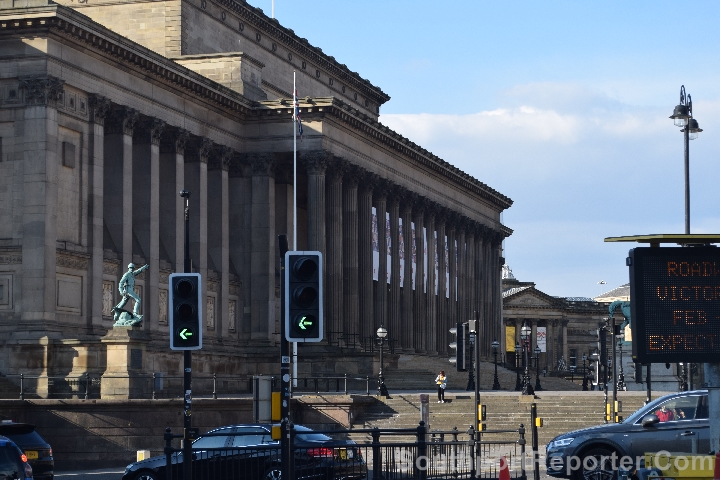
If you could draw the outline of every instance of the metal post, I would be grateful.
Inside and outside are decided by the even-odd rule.
[[[348,373],[344,374],[344,394],[347,395],[348,393],[348,378],[347,374]]]
[[[287,235],[283,234],[278,236],[278,242],[280,262],[281,269],[280,276],[281,287],[280,292],[281,309],[280,314],[281,318],[280,325],[281,329],[280,336],[281,377],[281,476],[285,479],[289,479],[292,472],[289,467],[289,463],[291,455],[289,426],[290,418],[289,412],[290,394],[290,350],[289,343],[286,339],[285,312],[286,307],[285,302],[285,290],[287,287],[285,284],[285,254],[288,250],[288,246]]]
[[[468,429],[467,433],[469,437],[468,443],[470,447],[471,459],[471,467],[470,478],[475,480],[477,471],[476,466],[477,468],[475,449],[476,441],[475,434],[475,430],[472,426]]]
[[[20,376],[20,400],[24,400],[24,373],[21,373]]]
[[[457,450],[458,444],[457,446],[458,438],[458,430],[456,426],[453,427],[452,440],[453,443],[452,448],[452,457],[454,461],[453,478],[458,478],[458,454]]]
[[[85,373],[85,392],[84,399],[87,400],[89,396],[89,390],[90,380],[89,373]]]
[[[382,477],[382,456],[380,448],[380,441],[379,443],[380,431],[376,426],[371,433],[372,441],[373,463],[372,467],[373,477],[379,479]]]
[[[690,190],[689,167],[689,134],[690,124],[688,120],[688,125],[683,129],[684,133],[684,163],[685,185],[685,233],[690,235]]]
[[[613,401],[611,409],[612,415],[612,423],[616,423],[617,412],[615,410],[617,403],[617,387],[618,389],[617,380],[617,372],[616,349],[616,336],[615,334],[616,320],[614,316],[612,316],[612,357],[613,379]]]
[[[492,389],[495,390],[500,390],[500,385],[497,370],[498,365],[497,360],[498,351],[497,353],[497,347],[494,347],[493,351],[494,359],[494,377]]]
[[[152,375],[152,384],[153,382],[152,389],[152,400],[156,400],[156,372],[153,372]]]
[[[647,389],[645,405],[649,404],[651,400],[651,364],[646,365],[646,375]]]
[[[519,437],[518,444],[520,445],[521,453],[521,478],[526,479],[526,467],[525,463],[526,459],[526,446],[525,431],[524,424],[520,424],[519,431],[518,429]]]
[[[520,379],[519,368],[520,370],[519,363],[519,358],[520,348],[518,343],[516,343],[515,350],[515,362],[516,378],[516,382],[515,391],[521,391],[522,387]]]
[[[417,429],[418,459],[415,463],[419,471],[418,480],[427,480],[427,440],[426,436],[427,432],[426,426],[424,421],[420,421]]]
[[[192,458],[192,448],[190,434],[192,426],[191,418],[192,396],[192,372],[191,368],[192,362],[191,350],[185,350],[183,358],[184,368],[184,377],[183,381],[184,399],[183,408],[184,406],[183,459],[183,478],[186,480],[192,480],[192,470],[191,466]],[[192,264],[190,256],[190,215],[189,200],[191,193],[183,189],[179,195],[185,199],[184,219],[185,221],[184,268],[184,273],[192,273]]]
[[[535,391],[541,391],[542,389],[539,378],[539,352],[536,352],[535,358],[536,366],[536,375],[535,388],[534,386]],[[574,367],[572,371],[574,375]]]
[[[172,446],[171,444],[173,436],[170,426],[165,429],[164,437],[165,443],[164,451],[166,463],[166,478],[170,479],[173,478],[172,473]]]
[[[215,373],[213,373],[213,389],[212,396],[213,394],[213,399],[217,399],[217,374]]]
[[[540,478],[539,451],[538,447],[539,441],[539,435],[537,423],[537,407],[536,403],[531,403],[531,436],[533,460],[533,472],[534,480],[539,480]]]

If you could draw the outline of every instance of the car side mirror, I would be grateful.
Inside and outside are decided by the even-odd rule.
[[[660,422],[659,418],[656,414],[650,414],[645,416],[642,420],[642,426],[645,427],[651,427]]]

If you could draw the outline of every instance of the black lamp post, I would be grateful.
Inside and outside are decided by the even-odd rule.
[[[514,349],[515,353],[515,362],[516,378],[516,382],[515,391],[522,391],[522,386],[519,373],[520,369],[519,364],[520,348],[520,344],[516,342]]]
[[[624,335],[622,332],[619,336],[619,340],[618,344],[620,361],[619,362],[619,367],[617,383],[617,390],[624,390],[622,391],[628,390],[624,380],[623,355],[623,347]]]
[[[501,388],[499,382],[497,370],[497,359],[499,344],[498,340],[494,340],[491,345],[492,345],[493,354],[494,358],[494,377],[492,389],[494,390],[498,390]]]
[[[539,356],[541,352],[540,348],[537,345],[534,351],[535,352],[536,374],[536,378],[534,390],[537,391],[541,391],[542,389],[539,378]]]
[[[692,117],[692,103],[691,96],[686,93],[683,84],[680,91],[680,104],[675,107],[673,114],[669,118],[673,119],[676,126],[681,127],[684,134],[684,161],[685,183],[685,233],[690,235],[690,196],[689,173],[689,140],[693,140],[697,138],[702,129],[700,129],[697,121]]]
[[[383,349],[384,343],[388,333],[386,329],[382,326],[377,329],[376,332],[380,349],[380,362],[378,382],[378,396],[390,397],[388,391],[384,381],[383,366]]]
[[[533,395],[534,393],[530,383],[528,367],[529,361],[529,341],[532,328],[525,323],[521,328],[521,338],[522,344],[524,369],[522,383],[522,395]]]
[[[587,375],[586,364],[587,357],[584,353],[582,357],[583,363],[583,373],[582,390],[584,391],[588,391],[588,379]]]

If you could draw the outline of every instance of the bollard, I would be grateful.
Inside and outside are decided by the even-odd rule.
[[[88,400],[89,396],[88,393],[89,395],[90,378],[89,373],[86,373],[85,376],[85,392],[84,399],[87,400]]]
[[[213,399],[217,400],[217,377],[216,373],[213,373],[213,389],[212,396],[213,394]]]
[[[534,480],[540,480],[539,461],[539,448],[538,450],[539,438],[537,420],[537,407],[536,403],[531,403],[531,443],[533,458],[533,474]]]
[[[153,383],[152,390],[152,400],[156,400],[156,372],[153,372],[152,375],[152,381],[153,379],[152,385]]]
[[[370,377],[366,376],[366,395],[370,395],[369,390],[369,378]]]
[[[24,400],[24,375],[22,372],[20,375],[20,400]]]
[[[348,393],[347,381],[348,379],[347,373],[345,374],[344,375],[344,394],[347,395]]]

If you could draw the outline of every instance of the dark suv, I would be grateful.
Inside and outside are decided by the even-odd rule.
[[[33,480],[33,472],[31,467],[27,462],[26,456],[14,442],[6,437],[0,436],[0,479],[18,479]]]
[[[639,409],[621,423],[602,425],[574,431],[556,437],[546,446],[546,463],[548,475],[559,477],[580,479],[601,478],[612,479],[619,468],[632,471],[642,466],[642,459],[645,452],[689,452],[708,453],[709,447],[708,394],[705,390],[666,395]]]
[[[47,443],[35,429],[35,425],[23,423],[16,423],[10,420],[2,420],[0,423],[0,435],[7,437],[20,447],[26,456],[28,461],[32,467],[35,480],[52,480],[54,476],[54,460],[51,446]]]

